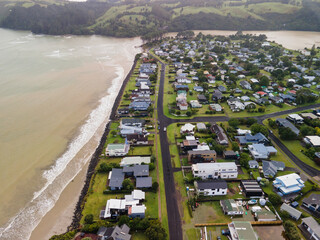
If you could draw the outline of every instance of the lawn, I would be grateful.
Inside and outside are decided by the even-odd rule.
[[[145,234],[141,232],[136,232],[138,233],[134,233],[132,236],[131,240],[148,240],[148,238]]]
[[[281,140],[279,136],[278,130],[270,128],[268,124],[268,120],[267,119],[263,121],[264,125],[268,127],[279,140],[295,155],[301,160],[307,164],[311,166],[316,169],[320,170],[320,166],[317,165],[313,160],[309,158],[300,151],[305,150],[305,149],[300,143],[298,140]],[[279,118],[281,118],[280,116]],[[274,118],[273,120],[275,120]]]

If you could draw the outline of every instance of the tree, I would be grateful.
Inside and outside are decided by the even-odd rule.
[[[249,154],[245,153],[241,153],[240,155],[240,159],[239,162],[241,166],[247,168],[248,170],[249,166],[249,163],[248,163],[250,159],[250,158]]]
[[[127,215],[124,215],[120,216],[118,223],[118,226],[122,226],[124,224],[128,225],[130,220],[128,216]]]
[[[158,182],[153,182],[152,185],[152,190],[153,192],[157,192],[159,186]]]
[[[269,119],[268,120],[268,124],[271,128],[275,129],[277,125],[275,120]]]
[[[284,140],[294,140],[298,137],[297,136],[290,128],[284,127],[280,127],[279,130],[279,134],[281,139]]]
[[[189,118],[192,114],[190,111],[187,111],[186,114]]]
[[[130,179],[125,179],[122,184],[123,189],[125,190],[132,191],[134,188],[134,186]]]
[[[93,222],[94,217],[93,214],[89,214],[85,216],[84,220],[85,224],[92,224]]]
[[[303,125],[300,129],[301,134],[304,136],[311,135],[315,135],[316,131],[315,128],[305,125]]]
[[[148,239],[153,240],[161,240],[166,239],[167,235],[165,230],[161,225],[161,223],[157,220],[152,220],[154,221],[150,221],[150,226],[146,229],[145,233],[148,238]]]
[[[260,86],[269,86],[269,81],[268,77],[264,76],[261,77],[259,82]]]
[[[277,207],[278,206],[281,204],[282,204],[282,200],[280,196],[279,195],[274,193],[270,193],[268,197],[270,202],[274,205],[273,206]]]
[[[232,142],[232,150],[235,151],[239,151],[239,146],[237,142]]]
[[[257,121],[257,120],[253,118],[249,118],[246,120],[246,124],[250,126],[256,123]]]
[[[263,125],[256,123],[252,125],[250,129],[253,135],[254,134],[259,133],[259,132],[263,134],[263,135],[267,137],[268,136],[268,132],[269,132],[267,127]]]
[[[299,232],[296,226],[293,222],[288,220],[289,221],[285,221],[283,225],[285,230],[285,235],[289,238],[287,239],[294,240],[299,240],[301,239],[299,233]]]
[[[230,126],[234,127],[234,128],[238,127],[240,123],[238,119],[236,118],[230,118],[228,122]]]

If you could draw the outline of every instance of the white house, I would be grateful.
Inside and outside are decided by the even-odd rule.
[[[290,174],[289,174],[277,177],[276,178],[273,182],[273,186],[281,193],[285,195],[288,194],[301,191],[301,190],[304,186],[304,182],[298,174],[294,173]]]
[[[183,134],[188,133],[192,133],[192,134],[194,133],[195,125],[193,125],[189,123],[188,123],[184,125],[183,125],[180,130],[180,133]]]
[[[141,165],[142,163],[147,164],[149,164],[151,162],[151,158],[149,157],[145,157],[136,156],[132,157],[126,157],[121,160],[120,165],[121,167],[133,165]]]
[[[248,148],[251,154],[254,158],[256,160],[263,160],[268,159],[270,155],[276,155],[277,151],[274,147],[270,146],[266,146],[263,144],[251,144],[253,145],[249,145]]]
[[[201,163],[193,164],[192,166],[192,170],[194,177],[199,177],[203,179],[215,179],[220,178],[224,179],[231,178],[237,178],[238,174],[238,170],[236,164],[233,162],[223,162],[221,163]]]
[[[320,137],[318,136],[307,136],[302,140],[307,144],[309,144],[314,147],[320,147]]]
[[[209,196],[217,196],[226,195],[227,193],[227,182],[223,180],[213,180],[209,181],[195,181],[194,186],[195,184],[196,191],[198,195]]]
[[[111,156],[124,156],[129,152],[130,146],[129,144],[125,143],[123,144],[108,144],[107,148],[106,149],[106,155]]]

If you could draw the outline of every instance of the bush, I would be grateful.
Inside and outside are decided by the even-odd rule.
[[[301,239],[297,228],[295,224],[291,221],[287,220],[289,221],[285,221],[283,225],[285,230],[285,235],[289,238],[287,239],[294,240],[299,240]]]
[[[89,214],[85,216],[84,220],[85,224],[92,224],[93,222],[94,217],[93,214]]]
[[[269,197],[269,201],[275,206],[280,206],[278,205],[282,204],[282,200],[280,196],[274,193],[272,193],[267,197]]]
[[[75,230],[70,232],[69,232],[59,235],[55,235],[50,238],[50,240],[69,240],[73,239],[77,232]]]
[[[158,182],[153,182],[152,185],[152,190],[153,192],[157,192],[158,190],[159,185]]]

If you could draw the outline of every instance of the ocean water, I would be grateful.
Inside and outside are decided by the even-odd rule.
[[[102,134],[103,127],[107,122],[115,98],[122,84],[124,77],[131,68],[135,54],[140,52],[141,41],[137,38],[131,39],[119,39],[96,36],[54,36],[34,35],[28,32],[0,29],[0,183],[0,239],[28,239],[32,231],[43,217],[54,205],[64,188],[77,174],[89,160],[97,145]]]

